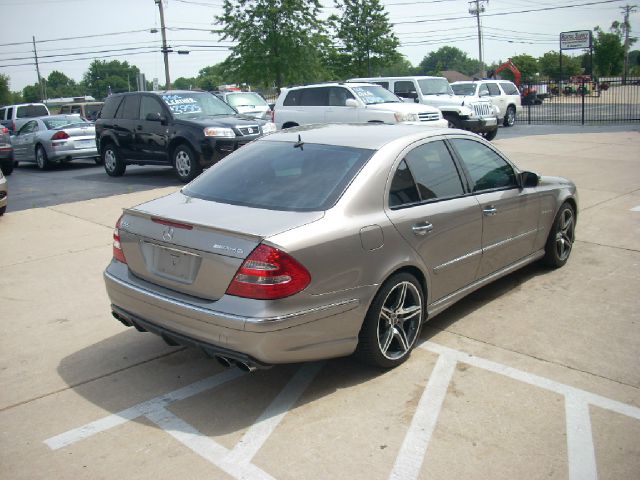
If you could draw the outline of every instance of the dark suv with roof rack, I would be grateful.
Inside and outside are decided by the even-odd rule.
[[[266,133],[275,132],[275,124],[241,115],[224,102],[208,92],[178,91],[160,92],[137,92],[111,95],[106,100],[95,125],[97,145],[107,173],[111,176],[122,176],[128,164],[145,165],[169,165],[174,167],[180,180],[187,182],[194,178],[206,167],[215,163],[233,151]]]

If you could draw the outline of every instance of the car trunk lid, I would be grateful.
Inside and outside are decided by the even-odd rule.
[[[190,295],[216,301],[223,295],[243,261],[265,238],[322,218],[324,212],[299,212],[275,211],[218,203],[186,196],[180,192],[125,210],[120,229],[121,245],[131,273],[150,282]]]

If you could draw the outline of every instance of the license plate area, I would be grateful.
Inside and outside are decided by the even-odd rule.
[[[148,270],[152,273],[163,278],[184,284],[191,284],[195,281],[201,262],[201,257],[194,253],[150,243],[144,242],[142,248],[145,261]]]

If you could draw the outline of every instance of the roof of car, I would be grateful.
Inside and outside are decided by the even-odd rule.
[[[307,88],[324,87],[337,86],[346,86],[350,87],[359,86],[379,86],[370,82],[348,82],[328,82],[313,84],[304,85],[289,87],[285,89],[288,90]]]
[[[459,130],[453,130],[446,128],[436,128],[420,125],[375,124],[371,123],[361,124],[330,124],[308,125],[282,130],[264,137],[264,140],[271,141],[296,142],[300,140],[304,142],[378,150],[384,145],[401,138],[415,136],[416,140],[426,137],[455,133],[478,137],[474,134]]]

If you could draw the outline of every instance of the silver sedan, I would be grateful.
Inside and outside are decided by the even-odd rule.
[[[578,207],[576,187],[571,181],[520,170],[489,142],[468,131],[397,125],[339,125],[297,127],[268,135],[236,151],[178,192],[124,211],[114,230],[113,258],[104,275],[114,317],[125,325],[160,335],[167,343],[197,346],[226,365],[235,364],[247,370],[280,363],[299,362],[354,354],[368,363],[388,369],[406,360],[417,341],[422,324],[469,293],[536,260],[554,268],[563,266],[569,258],[574,240]]]
[[[78,115],[55,115],[32,119],[23,125],[16,134],[11,137],[11,141],[14,151],[14,161],[19,162],[35,162],[41,170],[47,169],[53,164],[66,162],[80,158],[92,158],[99,164],[99,160],[95,138],[95,128],[93,124],[83,119]]]

